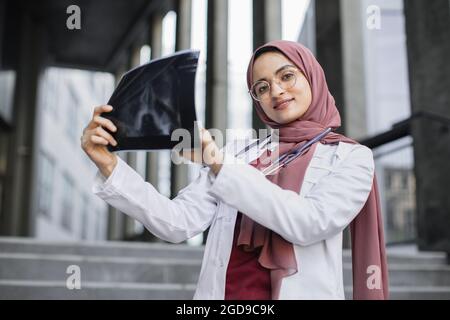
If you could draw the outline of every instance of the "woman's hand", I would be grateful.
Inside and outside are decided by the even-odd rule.
[[[111,121],[100,116],[101,113],[106,112],[111,112],[114,107],[107,105],[95,107],[92,119],[91,120],[83,131],[83,134],[81,138],[81,147],[98,168],[105,178],[109,177],[117,164],[117,156],[109,151],[106,146],[110,144],[116,147],[117,143],[113,137],[103,128],[108,128],[111,132],[115,132],[117,129]]]
[[[223,160],[223,154],[215,142],[208,130],[200,127],[201,150],[189,151],[182,151],[181,154],[183,157],[195,163],[205,164],[209,166],[213,172],[217,175],[220,170],[222,166]]]

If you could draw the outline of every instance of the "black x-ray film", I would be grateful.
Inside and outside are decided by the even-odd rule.
[[[195,106],[195,77],[198,63],[199,51],[185,50],[163,58],[155,60],[131,70],[124,74],[107,104],[113,106],[113,111],[101,115],[111,120],[117,128],[117,132],[110,132],[117,142],[117,146],[108,145],[109,151],[131,150],[171,149],[182,141],[171,141],[172,132],[177,129],[186,129],[189,133],[191,144],[183,147],[194,147],[194,141],[198,141],[198,128],[194,127],[196,119]]]

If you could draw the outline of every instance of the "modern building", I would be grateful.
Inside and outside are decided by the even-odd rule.
[[[105,103],[113,90],[114,80],[112,75],[105,73],[63,69],[51,67],[46,69],[41,80],[38,96],[37,165],[38,170],[36,183],[37,199],[32,214],[36,218],[35,235],[38,239],[57,240],[105,240],[107,236],[107,218],[108,209],[106,204],[92,194],[90,183],[92,183],[96,168],[84,153],[80,153],[80,137],[82,131],[92,116],[94,106]]]
[[[32,237],[51,239],[99,239],[118,240],[155,239],[129,218],[93,198],[88,190],[95,170],[79,148],[79,136],[93,106],[104,102],[123,72],[144,62],[186,48],[202,49],[198,72],[197,109],[198,117],[206,128],[218,128],[224,132],[228,128],[265,128],[252,109],[245,87],[245,64],[253,49],[270,40],[286,37],[305,43],[315,54],[323,67],[343,120],[342,132],[372,148],[376,158],[388,243],[412,241],[422,250],[450,252],[450,199],[446,190],[450,173],[449,125],[450,121],[450,67],[445,61],[450,55],[450,4],[448,0],[419,1],[409,0],[305,0],[301,8],[286,0],[182,0],[52,1],[0,0],[0,234],[5,236]],[[123,158],[162,193],[173,198],[196,174],[196,167],[171,165],[168,151],[120,154]],[[77,12],[82,16],[79,27],[73,20]]]

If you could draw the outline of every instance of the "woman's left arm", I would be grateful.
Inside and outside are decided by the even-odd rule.
[[[363,207],[371,190],[374,173],[374,164],[372,152],[369,148],[361,145],[356,145],[346,158],[326,176],[320,179],[307,194],[301,196],[293,191],[283,189],[270,181],[258,170],[250,165],[228,161],[222,166],[209,192],[217,198],[234,207],[245,214],[258,223],[272,230],[290,242],[300,245],[306,246],[333,236],[342,231],[355,217]],[[227,154],[225,158],[232,156]]]

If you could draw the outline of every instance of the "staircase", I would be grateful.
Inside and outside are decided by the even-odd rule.
[[[62,243],[38,241],[34,239],[0,237],[0,299],[192,299],[200,269],[203,249],[184,245],[113,242],[98,242]],[[65,273],[70,265],[80,266],[81,289],[67,290],[66,281],[73,272]]]
[[[445,253],[435,252],[418,252],[416,246],[401,246],[397,247],[388,247],[387,251],[389,275],[389,281],[390,299],[397,300],[403,300],[450,299],[450,265],[447,264],[447,258]],[[350,300],[352,295],[351,288],[352,279],[351,268],[351,251],[344,251],[343,257],[344,269],[344,280],[346,297]]]
[[[176,245],[153,243],[96,242],[66,243],[46,242],[33,239],[0,237],[0,299],[192,299],[200,269],[203,249],[184,245]],[[412,248],[388,249],[391,299],[450,299],[450,266],[446,265],[446,255],[439,253],[419,253]],[[344,263],[344,281],[346,285],[346,296],[351,299],[351,253],[345,250],[343,259]],[[66,282],[73,272],[66,273],[70,265],[80,266],[81,289],[68,290]]]

